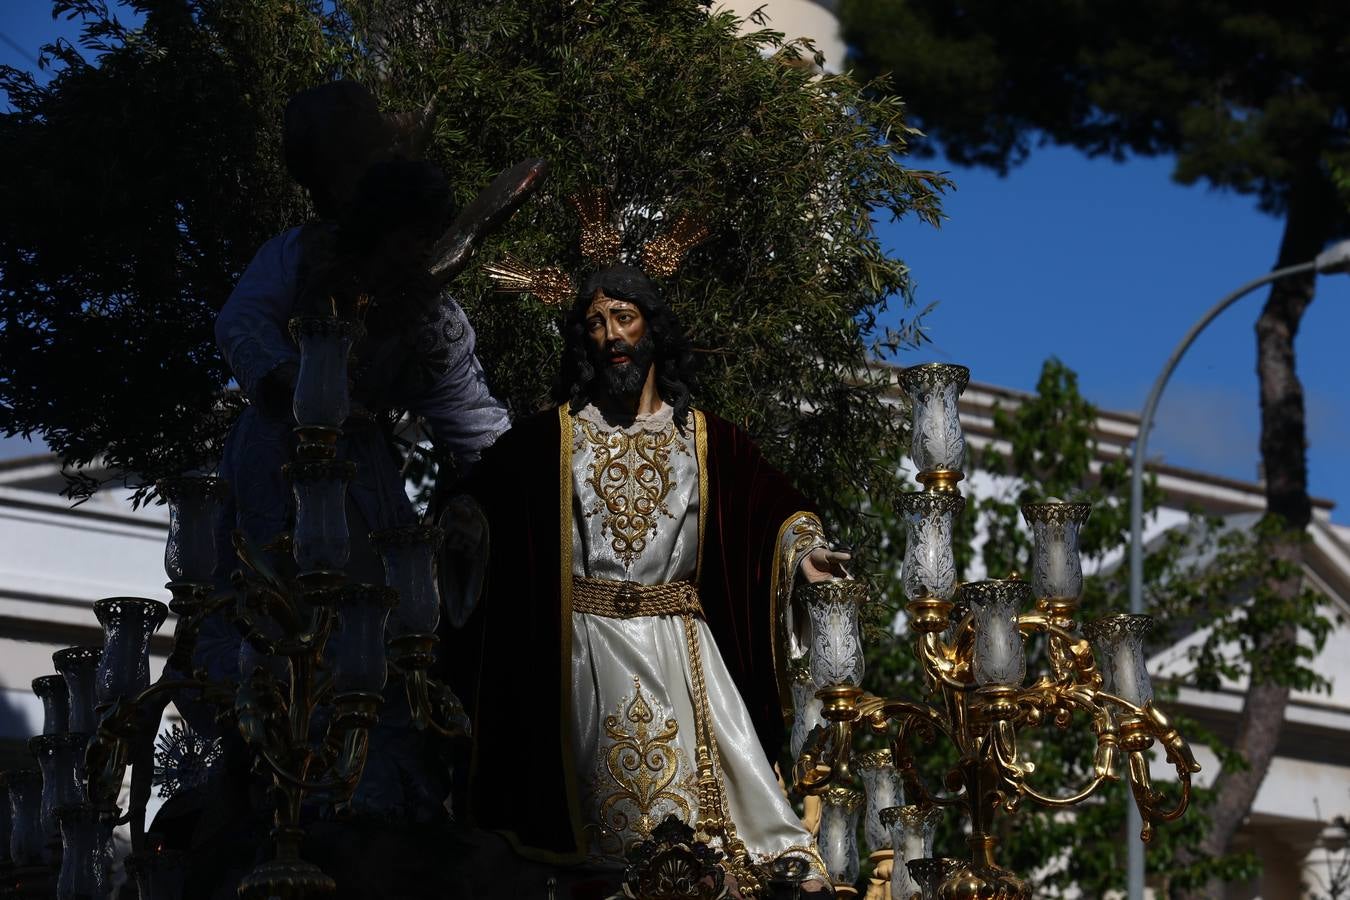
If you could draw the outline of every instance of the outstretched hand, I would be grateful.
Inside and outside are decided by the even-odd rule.
[[[849,576],[843,564],[851,560],[851,553],[819,547],[814,549],[802,560],[800,567],[803,577],[809,582],[815,583],[835,578],[845,578]]]

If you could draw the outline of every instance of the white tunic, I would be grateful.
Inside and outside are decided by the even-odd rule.
[[[671,812],[692,826],[699,815],[695,747],[695,689],[684,621],[680,616],[652,616],[621,619],[574,612],[572,616],[573,727],[571,736],[580,784],[581,811],[591,853],[613,858],[644,837]],[[696,578],[698,558],[699,478],[693,415],[681,433],[668,406],[623,428],[608,423],[597,409],[589,405],[572,420],[573,574],[649,585]],[[705,622],[695,621],[726,806],[737,833],[755,860],[764,861],[796,849],[814,857],[814,842],[792,810],[759,743],[749,715]],[[804,550],[796,546],[793,567]]]

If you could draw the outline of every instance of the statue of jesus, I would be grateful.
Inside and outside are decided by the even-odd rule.
[[[826,881],[810,835],[789,806],[770,762],[782,747],[788,658],[795,653],[791,590],[796,579],[821,580],[839,575],[847,555],[829,549],[817,514],[738,427],[691,406],[693,358],[690,342],[652,281],[637,267],[616,263],[588,278],[565,319],[561,406],[518,423],[484,454],[469,490],[485,514],[492,550],[486,595],[445,639],[453,648],[451,682],[470,708],[475,742],[468,811],[475,824],[509,832],[522,848],[572,858],[615,859],[672,813],[727,852],[732,868],[797,855],[810,861],[813,888]]]

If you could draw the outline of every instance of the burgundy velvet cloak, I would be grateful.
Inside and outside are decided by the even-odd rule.
[[[578,852],[579,810],[570,809],[578,790],[564,715],[563,679],[571,680],[571,656],[563,657],[561,566],[564,539],[570,544],[571,522],[561,518],[560,497],[569,496],[571,472],[561,453],[559,411],[552,410],[519,422],[482,456],[470,489],[484,509],[490,528],[491,556],[483,598],[462,629],[441,628],[443,672],[464,703],[474,726],[474,746],[466,811],[472,825],[511,833],[519,845],[569,858]],[[779,471],[770,466],[742,429],[706,413],[706,503],[703,511],[700,592],[708,626],[749,711],[767,758],[777,760],[784,734],[783,657],[773,576],[780,531],[789,520],[812,509]]]

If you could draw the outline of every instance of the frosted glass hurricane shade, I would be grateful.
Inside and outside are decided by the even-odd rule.
[[[334,603],[339,619],[339,626],[333,637],[334,693],[339,694],[354,692],[379,693],[384,689],[387,677],[385,650],[385,629],[390,610],[397,601],[397,594],[391,589],[372,585],[356,584],[337,589]]]
[[[182,476],[160,480],[156,485],[157,493],[167,501],[169,508],[169,529],[165,547],[165,571],[171,583],[211,584],[216,563],[215,527],[217,514],[230,495],[229,483],[219,478]]]
[[[865,847],[869,853],[889,848],[891,844],[891,833],[879,817],[883,809],[903,805],[903,793],[896,770],[892,762],[892,754],[888,748],[860,754],[855,758],[855,767],[861,777],[865,802],[863,817]]]
[[[290,320],[289,329],[300,350],[300,365],[293,398],[293,413],[296,423],[303,427],[339,428],[350,413],[348,377],[348,358],[356,332],[355,325],[332,316],[301,316]]]
[[[65,678],[60,675],[46,675],[34,679],[32,683],[33,692],[42,701],[44,710],[42,734],[58,734],[68,732],[69,722],[69,696]]]
[[[965,366],[937,363],[928,363],[904,369],[899,376],[901,385],[909,397],[912,411],[911,458],[920,471],[947,470],[960,470],[964,463],[965,440],[958,414],[958,399],[969,382],[969,371]]]
[[[1022,513],[1033,533],[1033,592],[1037,599],[1077,600],[1082,591],[1083,579],[1079,541],[1080,530],[1090,516],[1091,506],[1085,503],[1067,503],[1052,498],[1044,502],[1023,505]]]
[[[283,467],[283,473],[291,483],[296,504],[295,523],[292,539],[294,558],[301,575],[340,572],[346,565],[351,550],[346,510],[347,485],[355,476],[355,465],[349,461],[313,460],[289,463]]]
[[[442,529],[429,525],[410,525],[370,532],[370,541],[381,557],[385,574],[385,584],[398,593],[398,604],[391,618],[390,629],[393,635],[408,633],[425,634],[435,632],[440,619],[440,602],[435,565],[435,556],[443,538]]]
[[[55,668],[65,678],[69,701],[68,731],[92,734],[97,729],[95,688],[97,669],[103,651],[100,647],[80,646],[55,651],[52,656]]]
[[[104,644],[95,678],[95,696],[98,706],[104,706],[118,699],[136,695],[150,685],[149,640],[166,619],[168,610],[165,604],[153,600],[130,597],[105,598],[94,603],[94,614],[104,629]]]
[[[1027,672],[1023,639],[1018,629],[1017,616],[1019,610],[1030,605],[1032,594],[1030,585],[1018,579],[981,581],[964,585],[960,593],[961,598],[968,603],[974,620],[975,638],[973,661],[974,678],[980,686],[1016,687],[1021,684]]]
[[[1144,636],[1151,630],[1153,623],[1149,616],[1134,614],[1117,614],[1093,621],[1084,627],[1084,634],[1096,649],[1103,676],[1103,689],[1136,706],[1144,706],[1154,698],[1143,645]]]
[[[923,492],[902,493],[896,502],[897,513],[906,526],[907,538],[902,568],[902,583],[906,597],[912,601],[926,596],[950,601],[956,585],[956,571],[952,540],[953,523],[964,507],[964,500],[961,496]]]
[[[827,789],[822,796],[821,816],[818,843],[822,860],[831,879],[836,884],[853,884],[860,875],[860,862],[857,843],[857,827],[864,797],[859,792],[840,787]]]
[[[861,680],[865,666],[860,633],[859,607],[866,600],[867,590],[862,582],[844,579],[831,579],[820,582],[803,584],[797,588],[796,595],[806,608],[811,626],[810,672],[813,681],[821,688],[844,684],[857,685]]]
[[[891,890],[892,900],[909,900],[921,889],[907,867],[907,862],[931,857],[936,826],[942,815],[941,808],[915,805],[889,807],[881,812],[881,821],[887,830],[893,855]]]

